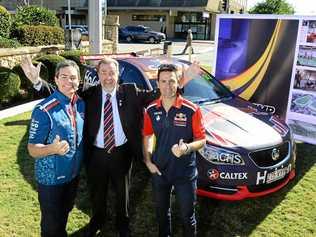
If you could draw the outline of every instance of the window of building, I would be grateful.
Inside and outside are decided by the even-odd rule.
[[[165,16],[163,15],[132,15],[132,20],[135,21],[165,21]]]
[[[193,36],[193,39],[209,39],[210,37],[210,18],[208,17],[203,17],[203,12],[178,12],[178,14],[175,19],[175,37],[178,38],[184,38],[185,40],[187,33],[188,29],[191,28]]]

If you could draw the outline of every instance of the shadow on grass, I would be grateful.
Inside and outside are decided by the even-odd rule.
[[[28,126],[29,124],[29,120],[19,120],[17,121],[6,122],[4,125],[7,126],[19,126],[23,125]]]
[[[131,220],[138,212],[137,208],[138,204],[144,199],[143,191],[148,185],[149,180],[150,176],[144,166],[141,162],[135,162],[132,171],[132,183],[130,193],[130,212]],[[31,186],[36,191],[36,182],[34,176],[34,159],[29,156],[27,149],[28,135],[27,131],[21,138],[16,152],[17,160],[17,165],[18,163],[20,173],[22,174],[24,178]],[[88,215],[91,216],[91,208],[86,179],[86,174],[84,166],[82,169],[80,183],[78,189],[75,205],[79,210]],[[108,210],[108,217],[106,221],[106,225],[102,232],[103,233],[107,233],[103,235],[105,236],[114,236],[115,231],[115,211],[114,207],[115,199],[111,187],[109,191]],[[3,125],[8,126],[19,126],[24,125],[28,127],[29,125],[29,120],[20,120],[18,121],[8,122]],[[84,226],[74,233],[69,236],[83,236],[83,232],[86,226]]]
[[[316,147],[311,145],[301,143],[297,145],[296,177],[285,187],[276,193],[265,197],[235,202],[227,202],[219,201],[198,197],[197,213],[198,227],[198,237],[219,236],[246,236],[250,235],[257,225],[261,223],[271,211],[280,204],[286,195],[300,180],[310,169],[316,163],[313,157],[316,153]],[[139,163],[134,164],[132,175],[132,184],[130,192],[130,213],[132,234],[138,237],[156,235],[156,226],[155,217],[151,193],[150,176],[143,164]],[[28,135],[26,132],[21,139],[17,151],[17,161],[19,168],[25,179],[31,185],[33,189],[36,189],[36,185],[33,172],[34,160],[28,156],[27,149],[27,143]],[[85,173],[83,168],[82,176],[77,196],[76,203],[77,208],[90,216],[90,201],[87,189]],[[105,226],[100,236],[115,236],[115,215],[114,204],[115,198],[110,191],[108,205],[108,218]],[[173,205],[173,228],[174,236],[181,236],[181,225],[176,205]],[[28,125],[28,120],[20,120],[22,121],[8,122],[4,126]],[[77,237],[82,236],[85,225],[83,227],[69,236]]]

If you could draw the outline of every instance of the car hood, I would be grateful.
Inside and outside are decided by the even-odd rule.
[[[282,142],[282,135],[267,121],[262,120],[231,105],[223,103],[215,103],[217,104],[201,105],[201,110],[203,115],[204,125],[207,132],[207,138],[208,142],[221,146],[228,147],[242,147],[249,150],[258,149],[265,147],[273,146]]]

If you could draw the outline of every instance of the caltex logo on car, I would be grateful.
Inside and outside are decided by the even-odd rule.
[[[210,170],[208,170],[207,174],[209,178],[209,179],[213,180],[217,180],[219,178],[219,174],[218,170],[214,169]]]

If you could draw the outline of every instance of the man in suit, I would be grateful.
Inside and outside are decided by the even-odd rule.
[[[86,104],[84,135],[85,145],[85,161],[87,170],[88,182],[92,204],[92,216],[87,229],[86,236],[93,236],[103,227],[106,217],[106,206],[107,194],[109,182],[111,182],[114,189],[116,202],[116,226],[120,237],[130,236],[128,208],[129,198],[128,194],[129,184],[129,175],[132,161],[132,157],[142,160],[142,136],[141,132],[143,117],[143,107],[148,104],[159,96],[159,91],[146,91],[138,89],[134,84],[128,84],[118,85],[119,66],[116,60],[110,58],[106,58],[99,61],[97,67],[98,77],[100,81],[99,85],[91,87],[84,91],[78,90],[79,95],[82,96]],[[35,88],[44,96],[50,94],[54,88],[49,84],[39,78],[39,67],[34,67],[29,59],[22,62],[22,67],[26,75],[32,82]],[[193,64],[184,74],[184,82],[188,81],[199,70],[197,64]]]
[[[141,143],[142,111],[144,106],[158,96],[158,92],[154,91],[150,92],[140,90],[132,84],[118,85],[118,62],[112,59],[105,59],[100,61],[97,67],[98,75],[101,85],[89,88],[85,93],[93,95],[84,97],[86,104],[85,137],[87,148],[86,152],[87,156],[87,168],[88,180],[92,202],[93,214],[89,224],[89,233],[95,233],[97,229],[101,228],[106,217],[106,205],[108,185],[111,182],[115,192],[116,204],[116,223],[120,236],[129,236],[128,196],[129,180],[129,175],[132,159],[132,155],[141,160],[142,147]],[[108,113],[105,104],[107,100],[111,100],[113,115],[114,133],[115,147],[111,149],[110,141],[103,139],[105,127],[107,126],[107,121],[103,122]]]

